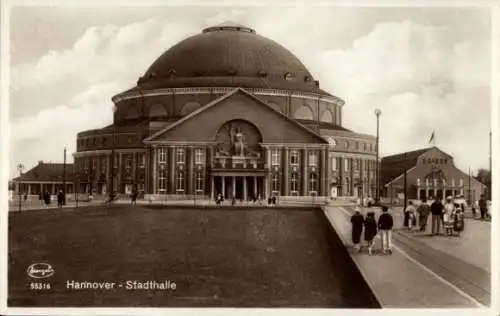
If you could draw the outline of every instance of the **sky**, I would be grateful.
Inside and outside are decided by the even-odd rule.
[[[10,16],[10,177],[16,175],[16,164],[22,162],[28,170],[40,160],[62,162],[64,146],[68,148],[69,163],[76,148],[76,134],[83,130],[103,127],[112,121],[112,96],[134,86],[137,80],[160,54],[179,41],[200,32],[205,27],[230,20],[254,28],[257,33],[283,45],[300,59],[320,83],[321,88],[345,100],[342,125],[357,132],[376,135],[375,108],[382,111],[380,122],[380,151],[382,156],[429,146],[430,134],[435,131],[436,145],[454,157],[456,165],[466,172],[469,167],[475,170],[489,167],[491,44],[491,22],[489,8],[415,8],[295,7],[225,7],[203,6],[179,7],[67,7],[13,7]]]

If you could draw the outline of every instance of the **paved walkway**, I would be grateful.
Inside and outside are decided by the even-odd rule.
[[[397,231],[393,236],[394,250],[393,255],[385,256],[379,253],[369,257],[366,253],[358,253],[351,251],[352,258],[379,300],[383,307],[398,308],[411,308],[482,307],[488,305],[490,300],[489,287],[489,274],[484,270],[446,253],[429,246],[424,242],[418,242],[414,236]],[[354,207],[350,205],[331,205],[324,208],[325,212],[341,238],[350,250],[351,238],[351,225],[349,219]],[[400,218],[397,214],[393,214],[397,225]],[[380,240],[376,240],[375,248],[380,249]],[[445,244],[447,242],[444,238],[441,243]]]

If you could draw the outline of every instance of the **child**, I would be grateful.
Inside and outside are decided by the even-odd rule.
[[[392,237],[393,219],[392,215],[389,214],[387,206],[383,205],[382,208],[382,213],[379,217],[378,222],[378,228],[381,233],[382,245],[382,249],[384,254],[392,254]]]
[[[367,242],[368,246],[368,250],[370,257],[372,254],[372,250],[374,243],[374,237],[376,236],[377,232],[377,225],[374,212],[370,212],[368,213],[364,223],[365,227],[365,239]]]
[[[358,251],[359,252],[361,248],[360,245],[360,241],[363,228],[364,217],[361,215],[358,207],[356,207],[354,215],[353,214],[351,218],[352,228],[352,240],[354,247],[354,249]]]
[[[464,218],[463,211],[461,207],[457,206],[455,210],[454,219],[454,225],[453,229],[456,233],[459,238],[460,236],[460,232],[464,230]]]

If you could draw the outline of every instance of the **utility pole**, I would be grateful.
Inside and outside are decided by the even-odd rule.
[[[380,108],[375,110],[376,120],[376,124],[377,128],[376,133],[376,201],[377,205],[379,203],[380,195],[380,172],[379,151],[379,123],[381,112]]]
[[[17,166],[17,167],[19,171],[18,191],[19,199],[19,211],[23,210],[22,209],[22,196],[21,192],[22,178],[21,180],[23,169],[24,169],[24,165],[21,163],[20,162]]]
[[[471,169],[469,165],[468,172],[468,204],[471,205],[472,205],[471,198]]]
[[[405,151],[404,156],[404,210],[406,210],[407,206],[407,167],[406,162],[407,156]]]
[[[488,198],[490,201],[492,197],[491,193],[492,189],[492,132],[490,129],[489,136],[489,171],[488,190]]]
[[[67,177],[66,170],[66,158],[67,150],[65,146],[64,148],[64,155],[63,172],[63,205],[66,205],[66,191],[67,193],[66,186],[66,175]]]

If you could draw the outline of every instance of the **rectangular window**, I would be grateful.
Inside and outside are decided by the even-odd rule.
[[[338,166],[337,165],[337,158],[333,157],[331,160],[332,166],[332,171],[337,171]]]
[[[176,192],[184,192],[184,172],[182,171],[178,171],[176,175]]]
[[[166,191],[167,187],[167,175],[168,169],[164,163],[160,163],[158,169],[157,173],[158,181],[158,190],[160,193],[164,193]]]
[[[195,150],[195,164],[203,164],[204,162],[204,160],[203,149],[198,148],[196,149]]]
[[[464,184],[464,182],[462,178],[460,180],[460,186],[462,187]]]
[[[185,162],[185,149],[183,148],[177,148],[176,151],[176,163],[179,164],[184,164]]]
[[[272,166],[280,165],[280,150],[278,149],[273,149],[271,152],[271,162]]]
[[[310,154],[309,155],[308,160],[309,166],[317,166],[318,164],[318,156],[316,151],[312,151],[308,153]]]
[[[87,169],[85,170],[89,169],[89,160],[88,159],[84,159],[84,169]]]
[[[139,153],[140,164],[141,165],[139,165],[141,169],[145,168],[146,160],[146,154],[142,153],[140,155]]]
[[[425,180],[425,184],[428,188],[429,184],[429,180],[427,177]]]
[[[106,159],[105,157],[101,157],[100,160],[100,165],[101,173],[104,174],[106,173],[107,166],[106,165]]]
[[[277,174],[273,174],[272,179],[272,193],[277,195],[279,192],[279,175]]]
[[[94,158],[92,160],[92,169],[96,169],[97,167],[97,160],[98,159]]]
[[[203,185],[204,181],[203,174],[202,172],[197,172],[196,175],[196,181],[195,186],[196,192],[203,192]]]
[[[347,172],[345,173],[349,172],[349,160],[350,159],[346,158],[344,160],[344,172]]]
[[[164,147],[161,147],[157,149],[158,155],[158,162],[161,163],[166,163],[167,161],[167,152],[168,148]]]
[[[113,160],[113,168],[117,168],[118,166],[118,155],[115,154]]]
[[[297,150],[291,150],[290,153],[290,164],[293,165],[298,165],[299,163],[299,151]]]
[[[316,187],[317,181],[317,175],[314,173],[310,173],[309,176],[309,194],[318,192],[317,191],[317,185]]]
[[[298,191],[297,175],[296,173],[292,173],[291,176],[290,181],[290,190],[291,195],[297,195]]]

